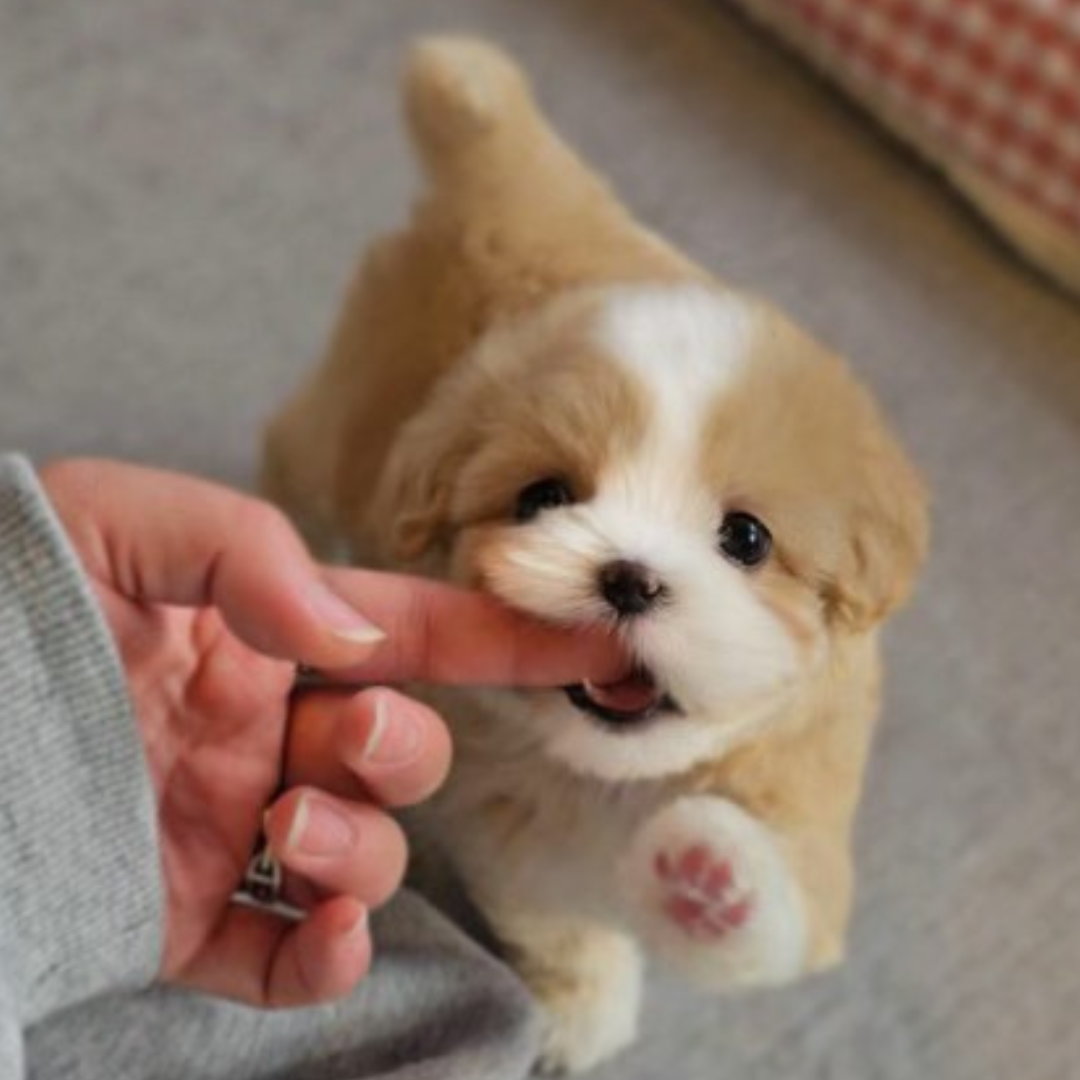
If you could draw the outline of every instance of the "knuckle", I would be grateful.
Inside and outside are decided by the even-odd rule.
[[[240,535],[261,536],[279,534],[283,532],[292,532],[292,526],[284,512],[272,503],[250,496],[238,496],[232,513],[233,525]]]
[[[101,463],[89,458],[68,458],[55,460],[42,466],[37,470],[40,483],[58,510],[74,507],[78,508],[88,502],[96,483],[100,482]]]

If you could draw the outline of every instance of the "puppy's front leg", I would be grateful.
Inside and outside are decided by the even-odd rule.
[[[728,799],[712,796],[688,796],[671,803],[649,819],[637,833],[623,866],[636,924],[652,949],[699,984],[712,988],[783,983],[809,967],[811,928],[807,900],[786,852],[786,843],[775,831]]]
[[[539,1069],[548,1074],[585,1071],[631,1043],[636,1037],[641,996],[642,968],[639,951],[631,938],[604,925],[576,918],[520,912],[492,919],[493,929],[506,946],[509,960],[545,1010],[547,1026]]]

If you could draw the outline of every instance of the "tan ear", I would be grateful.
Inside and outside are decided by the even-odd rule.
[[[927,552],[929,534],[928,501],[925,486],[901,449],[888,433],[881,429],[865,448],[858,468],[862,497],[856,501],[848,525],[845,553],[835,578],[826,592],[832,616],[850,629],[862,632],[877,624],[908,599]]]
[[[411,563],[428,554],[445,532],[446,512],[449,500],[446,486],[436,483],[416,483],[414,477],[412,482],[402,486],[396,493],[397,512],[392,514],[384,527],[384,554],[398,562]]]
[[[377,538],[382,556],[396,563],[415,562],[449,540],[453,482],[475,444],[475,436],[469,425],[461,423],[454,410],[428,409],[404,426],[388,457],[367,515],[369,534]]]

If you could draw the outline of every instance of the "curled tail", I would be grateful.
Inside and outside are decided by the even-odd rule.
[[[544,279],[565,284],[606,282],[646,277],[695,276],[701,272],[633,220],[609,188],[552,129],[536,105],[527,80],[512,59],[493,45],[470,38],[439,37],[423,40],[411,49],[406,66],[404,88],[406,110],[414,140],[430,181],[427,205],[439,218],[464,224],[472,231],[485,232],[499,248],[501,271],[515,263]]]
[[[416,142],[425,158],[476,152],[478,143],[498,137],[500,129],[506,129],[535,111],[526,79],[510,58],[495,47],[479,40],[457,37],[425,38],[412,47],[407,60],[405,82],[406,109]]]

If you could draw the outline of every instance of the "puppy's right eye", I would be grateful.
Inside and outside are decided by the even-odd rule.
[[[566,482],[559,478],[549,477],[534,482],[525,487],[518,495],[515,510],[515,519],[520,522],[530,521],[544,510],[570,504],[575,501],[572,491]]]

